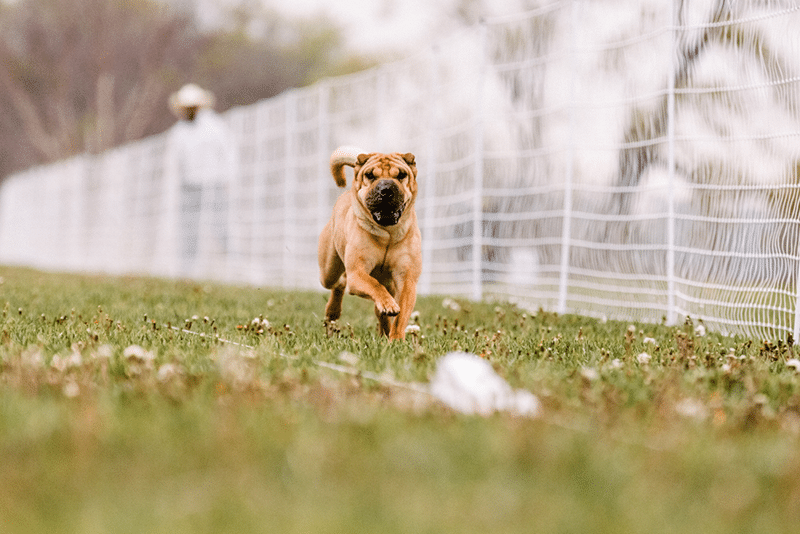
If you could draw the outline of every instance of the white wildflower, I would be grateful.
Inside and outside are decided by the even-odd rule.
[[[157,372],[157,380],[162,383],[170,381],[181,376],[182,372],[181,368],[177,365],[172,363],[165,363],[160,366]]]
[[[590,367],[582,367],[580,371],[581,377],[590,382],[598,380],[600,377],[599,373],[596,368]]]
[[[800,360],[796,359],[797,358],[793,358],[788,360],[787,360],[785,364],[787,368],[788,367],[793,368],[796,372],[800,371]]]
[[[638,363],[642,365],[645,365],[649,363],[652,357],[648,353],[644,352],[643,352],[636,356],[636,358]]]
[[[407,334],[418,334],[422,331],[421,330],[420,326],[416,324],[410,324],[406,327],[405,332]]]
[[[611,361],[610,366],[613,369],[620,369],[624,366],[622,362],[619,358],[615,358],[615,359]]]
[[[702,324],[700,324],[695,327],[694,334],[699,337],[704,337],[706,334],[706,327]]]
[[[69,369],[79,367],[82,365],[82,356],[73,346],[73,351],[69,356],[65,357],[57,354],[52,357],[50,364],[51,368],[61,372],[67,371]]]
[[[655,339],[650,337],[646,337],[643,339],[643,343],[646,344],[650,344],[655,345],[657,344]]]
[[[154,353],[146,350],[142,347],[138,345],[131,345],[123,350],[123,356],[128,363],[127,372],[131,375],[137,375],[142,373],[144,369],[152,369],[154,364],[155,357]]]
[[[123,353],[123,357],[127,360],[135,360],[144,361],[153,360],[155,357],[151,352],[147,351],[142,347],[138,345],[130,345],[124,349]]]
[[[416,310],[415,310],[411,313],[410,317],[410,321],[414,324],[418,324],[420,319],[420,312]]]
[[[76,382],[70,380],[64,384],[62,391],[65,397],[69,398],[73,398],[77,397],[80,393],[80,388]]]
[[[270,324],[268,320],[260,316],[254,318],[251,322],[251,327],[258,329],[266,330],[270,328]]]
[[[453,311],[460,311],[461,307],[459,303],[454,300],[454,299],[448,297],[443,299],[442,304],[443,307],[449,309]]]

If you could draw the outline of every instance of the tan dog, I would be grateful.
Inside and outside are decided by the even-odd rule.
[[[414,207],[417,191],[415,158],[413,154],[365,154],[355,149],[340,146],[331,156],[331,171],[336,182],[341,188],[346,186],[344,166],[354,167],[354,180],[351,190],[341,195],[335,204],[332,216],[320,235],[318,249],[321,284],[332,291],[325,312],[326,321],[335,321],[340,317],[344,292],[373,300],[381,333],[392,339],[404,339],[406,326],[416,301],[416,286],[421,270],[421,239]]]

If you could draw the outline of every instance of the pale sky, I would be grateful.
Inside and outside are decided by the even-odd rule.
[[[179,6],[183,5],[196,13],[203,24],[216,25],[227,8],[240,4],[251,5],[259,1],[267,8],[278,12],[290,18],[301,19],[323,14],[341,28],[348,48],[371,55],[379,55],[385,52],[411,52],[432,44],[440,37],[448,36],[466,23],[456,15],[460,6],[468,5],[470,10],[469,19],[476,20],[521,12],[540,2],[536,0],[213,0],[163,0]]]
[[[438,28],[442,28],[446,31],[453,26],[454,22],[445,20],[447,10],[453,2],[449,0],[346,0],[335,2],[320,0],[295,0],[274,2],[269,0],[278,11],[295,16],[304,16],[323,13],[342,26],[348,45],[358,50],[368,50],[372,48],[380,50],[391,50],[415,48],[426,41],[432,39]]]
[[[436,41],[438,36],[447,36],[465,23],[455,16],[458,6],[467,3],[472,6],[474,19],[487,18],[523,11],[531,2],[527,0],[475,0],[471,2],[459,0],[299,0],[262,0],[269,6],[286,15],[300,17],[323,13],[339,24],[344,31],[344,36],[349,46],[360,51],[398,51],[419,49]]]

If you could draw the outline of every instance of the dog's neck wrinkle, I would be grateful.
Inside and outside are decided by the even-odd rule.
[[[387,249],[389,244],[398,242],[406,235],[410,226],[408,218],[408,205],[397,224],[388,229],[375,223],[371,215],[361,202],[358,196],[354,193],[354,198],[352,204],[355,216],[360,226],[365,230],[375,236],[388,240]]]

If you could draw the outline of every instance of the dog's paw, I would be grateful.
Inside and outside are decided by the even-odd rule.
[[[400,312],[400,307],[397,303],[393,298],[389,297],[390,298],[382,303],[376,303],[378,311],[381,315],[390,316],[397,316]]]
[[[341,328],[336,320],[325,319],[323,322],[326,330],[326,337],[332,337],[339,334],[341,332]]]

